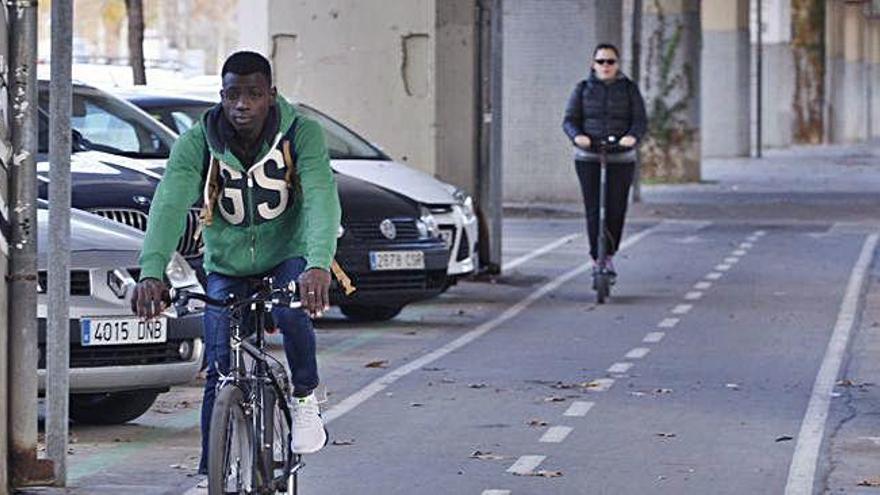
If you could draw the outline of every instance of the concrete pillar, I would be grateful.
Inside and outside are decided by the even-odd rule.
[[[650,115],[650,135],[642,147],[642,158],[643,172],[646,176],[671,181],[700,181],[701,135],[700,117],[701,71],[701,25],[699,0],[655,0],[644,2],[643,34],[643,71],[642,88],[649,109],[657,105],[671,110],[673,114],[661,120],[660,115]]]
[[[826,101],[825,106],[825,138],[827,142],[838,142],[842,140],[843,126],[840,117],[843,107],[842,75],[844,71],[843,44],[844,4],[842,0],[826,0],[825,14],[826,26],[826,63],[825,86]]]
[[[476,78],[477,49],[476,45],[477,27],[476,10],[474,0],[441,0],[436,2],[436,18],[435,53],[436,82],[435,157],[435,174],[444,180],[457,185],[472,194],[476,193],[477,131],[477,98],[479,83]]]
[[[836,116],[837,127],[842,132],[836,136],[840,142],[852,142],[866,139],[866,101],[864,44],[865,28],[865,18],[863,14],[863,5],[859,3],[852,3],[846,2],[844,6],[843,33],[843,65],[842,80],[839,89],[842,93],[840,97],[840,111]]]
[[[702,0],[702,65],[701,98],[702,150],[703,156],[748,156],[750,152],[751,98],[750,85],[751,61],[751,47],[749,37],[749,0]]]
[[[870,118],[869,123],[870,129],[870,133],[869,137],[874,138],[880,137],[880,18],[871,18],[868,22],[868,30],[869,34],[868,38],[870,47],[870,60],[868,82],[870,90]]]
[[[581,194],[573,167],[573,151],[570,143],[561,130],[564,107],[571,92],[579,81],[588,77],[594,46],[600,42],[609,42],[621,47],[622,2],[607,0],[505,0],[503,24],[503,115],[504,199],[508,202],[580,201]],[[622,67],[629,67],[625,60]],[[624,61],[628,54],[622,53]]]

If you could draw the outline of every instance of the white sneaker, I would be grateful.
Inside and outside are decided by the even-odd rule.
[[[292,452],[299,454],[309,454],[317,452],[327,444],[327,434],[320,413],[318,403],[313,393],[301,398],[293,397],[293,412],[294,426],[292,446]]]

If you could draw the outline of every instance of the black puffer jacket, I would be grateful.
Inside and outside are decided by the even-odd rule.
[[[595,142],[599,139],[609,136],[620,138],[626,135],[630,135],[641,141],[647,130],[647,121],[644,101],[636,84],[621,73],[614,81],[607,84],[601,81],[593,72],[589,78],[578,83],[568,100],[562,128],[571,141],[578,135],[585,134]]]

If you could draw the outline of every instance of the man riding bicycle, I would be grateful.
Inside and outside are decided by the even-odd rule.
[[[292,105],[275,91],[269,61],[255,52],[236,52],[223,64],[221,101],[175,143],[163,177],[153,198],[141,260],[141,276],[132,299],[132,309],[142,318],[154,318],[166,308],[167,288],[163,281],[164,269],[184,230],[188,210],[201,198],[207,295],[220,300],[232,295],[246,298],[250,279],[271,276],[277,287],[298,280],[304,310],[276,306],[271,315],[284,336],[284,350],[292,373],[294,429],[292,451],[301,454],[318,452],[328,441],[313,391],[318,384],[314,331],[310,317],[319,317],[329,308],[330,268],[335,251],[341,210],[322,130],[317,123],[297,113]],[[231,319],[227,311],[209,307],[204,314],[204,334],[208,367],[201,418],[202,450],[199,472],[207,475],[207,446],[213,405],[220,375],[228,373],[230,357],[229,328]]]

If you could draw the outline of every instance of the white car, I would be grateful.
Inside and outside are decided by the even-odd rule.
[[[317,110],[304,104],[297,104],[297,110],[317,121],[324,129],[332,167],[336,172],[368,182],[408,198],[420,204],[433,215],[450,252],[448,274],[451,282],[474,273],[479,268],[478,249],[479,225],[472,198],[459,188],[439,180],[430,175],[394,161],[376,146],[370,143],[345,126]],[[179,134],[183,133],[200,118],[203,113],[214,105],[215,101],[198,96],[184,96],[171,92],[120,90],[116,94],[136,105]]]
[[[74,208],[71,212],[70,333],[70,418],[77,422],[87,424],[120,424],[137,418],[148,410],[159,394],[173,386],[188,383],[195,378],[201,365],[204,348],[202,337],[202,320],[198,305],[192,305],[193,313],[178,317],[173,308],[152,322],[143,322],[132,314],[129,301],[135,282],[143,234],[137,230]],[[38,210],[39,262],[38,301],[39,389],[44,391],[45,381],[47,296],[46,245],[48,222],[47,203],[40,201]],[[174,287],[202,292],[196,273],[180,254],[175,254],[166,271],[167,281]]]

